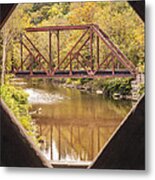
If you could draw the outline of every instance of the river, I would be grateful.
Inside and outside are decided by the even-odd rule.
[[[32,105],[32,116],[37,124],[38,128],[38,132],[41,137],[40,141],[40,148],[46,158],[52,161],[65,162],[92,162],[97,155],[103,147],[112,134],[132,107],[132,103],[130,101],[120,100],[113,100],[104,98],[103,95],[92,94],[85,92],[80,92],[79,90],[61,87],[48,83],[42,82],[37,84],[29,84],[24,87],[25,91],[29,94],[29,101]]]

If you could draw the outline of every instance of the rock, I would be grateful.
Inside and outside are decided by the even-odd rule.
[[[103,91],[101,90],[96,90],[96,94],[103,94]]]
[[[72,84],[66,84],[65,86],[68,88],[74,88],[76,87]]]
[[[85,88],[81,85],[77,85],[76,88],[82,90],[80,89],[84,89]]]
[[[122,95],[119,93],[115,93],[112,95],[113,99],[117,100],[122,98]]]

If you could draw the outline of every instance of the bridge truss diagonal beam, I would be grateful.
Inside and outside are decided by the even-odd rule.
[[[137,72],[135,67],[133,64],[120,50],[110,39],[106,33],[101,29],[100,29],[98,25],[92,24],[87,25],[65,26],[53,26],[43,27],[27,28],[25,29],[26,33],[21,36],[21,63],[20,68],[16,68],[16,74],[31,76],[35,74],[39,76],[50,77],[92,77],[90,78],[99,77],[118,77],[135,76]],[[60,57],[61,52],[60,43],[61,42],[60,35],[61,31],[69,31],[77,30],[82,31],[81,35],[79,37],[71,48],[62,59],[61,55]],[[49,50],[48,54],[48,58],[43,54],[40,51],[36,46],[34,41],[28,37],[28,33],[36,33],[38,32],[49,32],[49,37],[48,46]],[[56,35],[57,57],[57,62],[53,60],[52,53],[52,47],[53,43],[52,38],[54,34]],[[23,69],[24,63],[30,58],[29,55],[35,59],[31,62],[29,68],[31,72],[24,72]],[[103,61],[102,58],[101,49],[104,45],[107,49],[107,56],[105,53]],[[27,42],[31,46],[37,55],[34,54],[24,41],[25,38]],[[23,48],[26,48],[29,54],[24,58]],[[116,68],[116,64],[120,63],[122,67],[127,69],[120,69]],[[39,72],[34,69],[36,66],[41,68]],[[36,64],[33,69],[33,63],[37,63]],[[41,63],[40,57],[43,61]]]

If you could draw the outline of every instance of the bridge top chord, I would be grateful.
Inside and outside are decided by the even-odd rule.
[[[84,25],[73,25],[59,26],[49,26],[39,27],[35,27],[25,28],[26,32],[34,32],[49,31],[57,31],[72,30],[83,30],[88,29],[93,26],[99,27],[97,26],[99,25],[93,24],[86,24]]]

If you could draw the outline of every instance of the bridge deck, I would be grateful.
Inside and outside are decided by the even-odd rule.
[[[69,70],[58,70],[60,71],[56,71],[54,75],[50,74],[48,74],[44,71],[33,71],[33,73],[32,73],[29,71],[20,71],[16,73],[15,74],[16,77],[34,77],[48,78],[52,77],[57,78],[81,78],[94,78],[101,77],[99,78],[121,77],[133,77],[133,75],[129,72],[131,71],[125,70],[115,70],[114,74],[112,71],[113,70],[101,70],[96,72],[95,75],[89,75],[86,71],[82,70],[76,71],[72,71],[72,73],[71,75]]]

